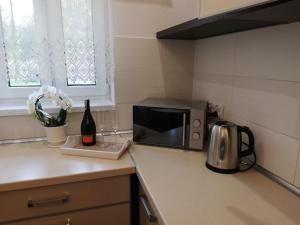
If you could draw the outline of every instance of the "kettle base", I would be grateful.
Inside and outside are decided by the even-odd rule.
[[[231,169],[223,169],[217,168],[212,166],[206,162],[206,167],[210,170],[217,173],[226,174],[231,174],[239,172],[240,170],[239,168]]]

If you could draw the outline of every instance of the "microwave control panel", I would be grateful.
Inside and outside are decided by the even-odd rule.
[[[190,128],[189,146],[191,149],[195,149],[199,150],[203,149],[204,144],[205,130],[205,120],[206,114],[204,110],[191,109],[193,110],[191,110],[190,121],[191,121]]]

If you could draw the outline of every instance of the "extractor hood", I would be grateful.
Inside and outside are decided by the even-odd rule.
[[[157,39],[171,39],[194,40],[232,33],[255,29],[265,27],[290,23],[300,21],[300,0],[275,0],[262,4],[248,7],[217,15],[200,19],[197,18],[159,32],[157,34]]]

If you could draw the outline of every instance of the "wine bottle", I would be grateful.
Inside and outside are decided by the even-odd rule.
[[[81,125],[81,132],[82,144],[86,146],[91,146],[96,144],[96,126],[94,120],[90,111],[90,100],[88,99],[86,100],[85,101],[85,111],[83,119]]]

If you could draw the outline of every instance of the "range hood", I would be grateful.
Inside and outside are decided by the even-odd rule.
[[[248,7],[217,15],[200,19],[197,18],[159,32],[157,34],[157,39],[171,39],[190,40],[194,40],[216,36],[232,33],[255,29],[265,27],[290,23],[300,21],[300,0],[276,0],[258,5]]]

